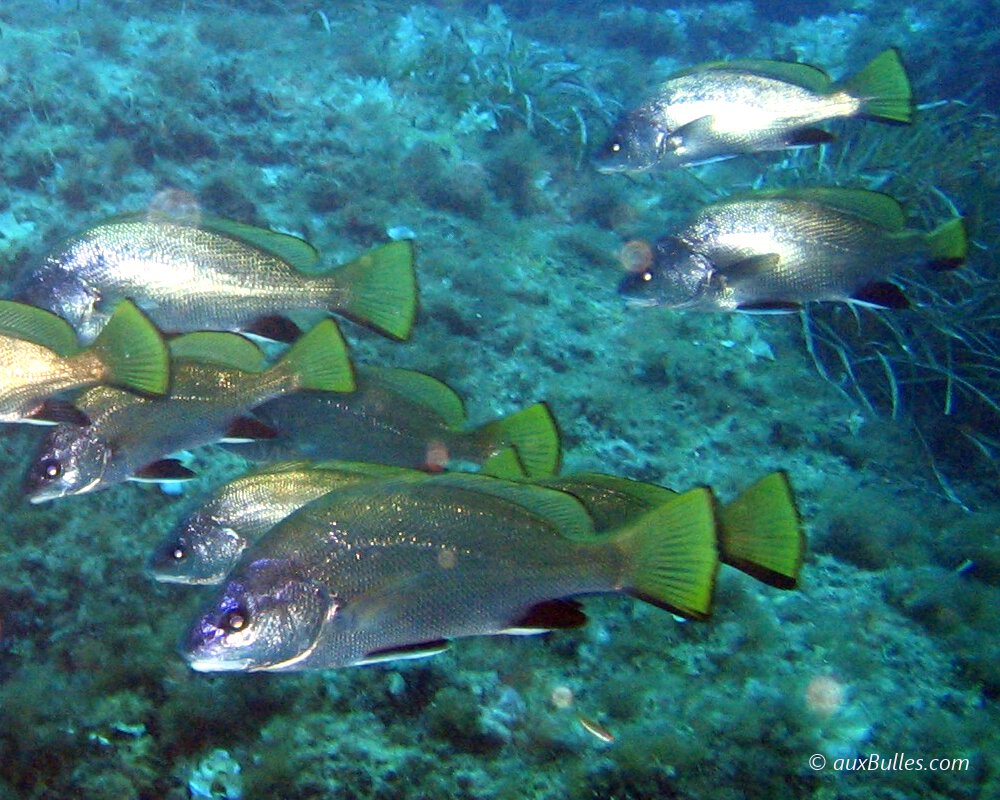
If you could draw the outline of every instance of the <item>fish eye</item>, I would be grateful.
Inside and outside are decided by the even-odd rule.
[[[42,478],[51,480],[59,477],[62,473],[62,467],[59,460],[52,458],[47,458],[40,463],[40,473]]]
[[[622,148],[621,143],[616,141],[616,142],[612,143],[611,148],[611,152],[618,153]]]
[[[175,561],[179,561],[183,560],[186,556],[186,551],[182,546],[178,545],[173,549],[171,553],[172,557]]]
[[[647,270],[642,273],[641,278],[644,282],[650,282],[653,278],[653,272]]]
[[[220,621],[220,627],[228,633],[238,632],[246,626],[247,622],[247,617],[245,613],[238,609],[226,614]]]

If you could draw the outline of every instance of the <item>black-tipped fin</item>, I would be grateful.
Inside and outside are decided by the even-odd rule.
[[[278,437],[278,431],[272,427],[252,417],[237,417],[231,422],[224,437],[218,441],[229,444],[242,444],[260,440],[272,439]]]
[[[776,472],[764,477],[719,511],[720,525],[719,545],[722,561],[770,585],[783,589],[795,588],[804,556],[805,542],[790,485],[784,472]]]
[[[177,459],[164,459],[150,463],[139,470],[129,479],[138,482],[150,482],[154,483],[175,482],[190,480],[196,477],[196,473],[185,467]]]
[[[588,621],[580,603],[575,601],[558,599],[539,603],[531,607],[526,613],[507,628],[499,632],[511,635],[533,635],[559,629],[567,629],[581,627]]]
[[[270,315],[255,319],[250,325],[244,328],[246,332],[268,340],[285,343],[293,343],[301,336],[302,332],[298,325],[286,317],[279,315]]]
[[[807,128],[796,129],[790,132],[786,138],[786,144],[792,147],[810,146],[828,143],[834,141],[836,137],[829,132],[819,128]]]

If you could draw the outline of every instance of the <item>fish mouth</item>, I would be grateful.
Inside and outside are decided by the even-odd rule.
[[[658,301],[652,298],[631,297],[625,296],[626,308],[647,308],[659,305]]]
[[[232,660],[208,656],[199,656],[185,653],[183,656],[192,670],[201,672],[241,671],[246,672],[252,669],[254,662],[249,659]]]
[[[66,496],[69,493],[64,490],[55,490],[39,489],[28,494],[27,499],[31,505],[37,505]]]

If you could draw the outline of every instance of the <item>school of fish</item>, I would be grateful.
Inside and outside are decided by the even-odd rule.
[[[211,216],[146,213],[114,217],[70,238],[24,275],[11,300],[0,300],[0,421],[49,425],[28,468],[24,492],[32,504],[100,490],[131,480],[176,484],[196,477],[181,455],[191,448],[221,444],[259,465],[203,498],[152,550],[147,571],[158,581],[215,587],[181,642],[181,655],[197,671],[266,671],[324,669],[435,655],[461,636],[538,633],[579,626],[587,619],[577,598],[594,593],[624,593],[692,620],[710,616],[717,570],[725,564],[781,590],[796,587],[806,545],[787,475],[771,472],[726,505],[705,486],[682,491],[602,473],[560,474],[560,442],[554,414],[541,400],[505,418],[473,426],[457,393],[434,377],[409,370],[352,362],[337,316],[397,340],[408,339],[416,318],[417,286],[412,243],[390,241],[337,268],[321,270],[319,253],[302,238]],[[967,241],[962,219],[947,220],[929,233],[909,228],[901,204],[877,192],[835,186],[753,192],[705,206],[684,228],[656,239],[646,259],[618,287],[631,304],[714,311],[791,311],[811,302],[842,301],[895,309],[908,304],[893,275],[902,268],[952,269],[966,260]],[[863,118],[903,124],[913,121],[913,99],[899,53],[888,49],[850,79],[836,81],[807,64],[750,60],[701,64],[673,76],[618,123],[594,160],[599,172],[635,172],[823,143],[832,136],[817,125],[832,119]],[[247,335],[269,340],[270,357]]]

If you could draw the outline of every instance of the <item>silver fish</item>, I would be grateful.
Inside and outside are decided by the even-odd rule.
[[[706,206],[679,232],[656,241],[652,262],[621,281],[619,291],[633,304],[710,311],[793,311],[810,301],[852,301],[884,308],[906,308],[909,302],[892,277],[903,268],[925,265],[935,269],[951,269],[963,263],[968,245],[963,221],[956,217],[928,233],[906,228],[905,214],[897,202],[885,194],[860,190],[830,188],[763,192]]]
[[[315,500],[277,525],[245,553],[219,593],[190,628],[181,647],[184,656],[195,670],[293,670],[334,668],[439,652],[451,638],[544,630],[582,624],[582,613],[561,598],[597,592],[625,592],[693,618],[708,615],[718,560],[713,499],[708,489],[695,489],[605,535],[595,536],[587,513],[574,498],[560,492],[474,475],[445,474],[428,478],[366,482]]]
[[[912,121],[913,107],[911,87],[897,51],[889,49],[879,55],[859,73],[841,82],[833,82],[824,72],[807,64],[767,60],[739,60],[701,64],[667,79],[652,96],[619,121],[594,160],[599,172],[638,172],[657,166],[677,166],[710,161],[742,154],[816,144],[832,140],[833,136],[815,125],[836,118],[859,117],[904,124]]]
[[[287,340],[295,337],[285,315],[298,310],[313,309],[341,314],[397,339],[408,338],[415,317],[416,291],[411,242],[399,241],[379,247],[332,272],[314,273],[319,257],[313,246],[296,237],[231,221],[204,216],[192,222],[138,214],[111,219],[69,239],[25,279],[18,298],[52,311],[69,322],[86,342],[94,339],[118,300],[129,297],[165,332],[176,333],[204,330],[248,331]]]
[[[309,502],[340,488],[360,482],[398,474],[407,474],[411,471],[381,465],[346,462],[284,462],[238,477],[215,491],[212,496],[171,530],[155,548],[146,564],[150,574],[159,581],[186,584],[214,584],[222,581],[248,546],[259,539],[274,525]]]
[[[549,408],[542,402],[477,428],[469,427],[462,400],[446,385],[428,375],[412,370],[381,367],[357,366],[356,375],[357,390],[349,394],[298,394],[277,398],[254,410],[255,415],[277,432],[277,436],[240,446],[239,453],[255,461],[302,458],[370,461],[432,471],[469,467],[503,477],[517,477],[523,472],[532,478],[557,473],[561,450],[558,429]],[[517,458],[508,458],[512,447]]]
[[[258,422],[259,431],[239,431],[239,427],[253,427],[254,421],[243,416],[247,410],[266,399],[303,388],[333,391],[351,391],[354,378],[344,342],[333,320],[325,320],[296,342],[274,366],[260,372],[253,369],[263,358],[257,346],[232,333],[196,333],[172,342],[172,347],[205,352],[198,358],[174,356],[170,392],[164,397],[144,397],[103,385],[87,390],[76,402],[90,420],[89,426],[57,425],[45,439],[27,476],[26,492],[31,503],[102,489],[129,479],[162,481],[181,480],[192,477],[191,472],[166,455],[236,435],[268,435]]]

